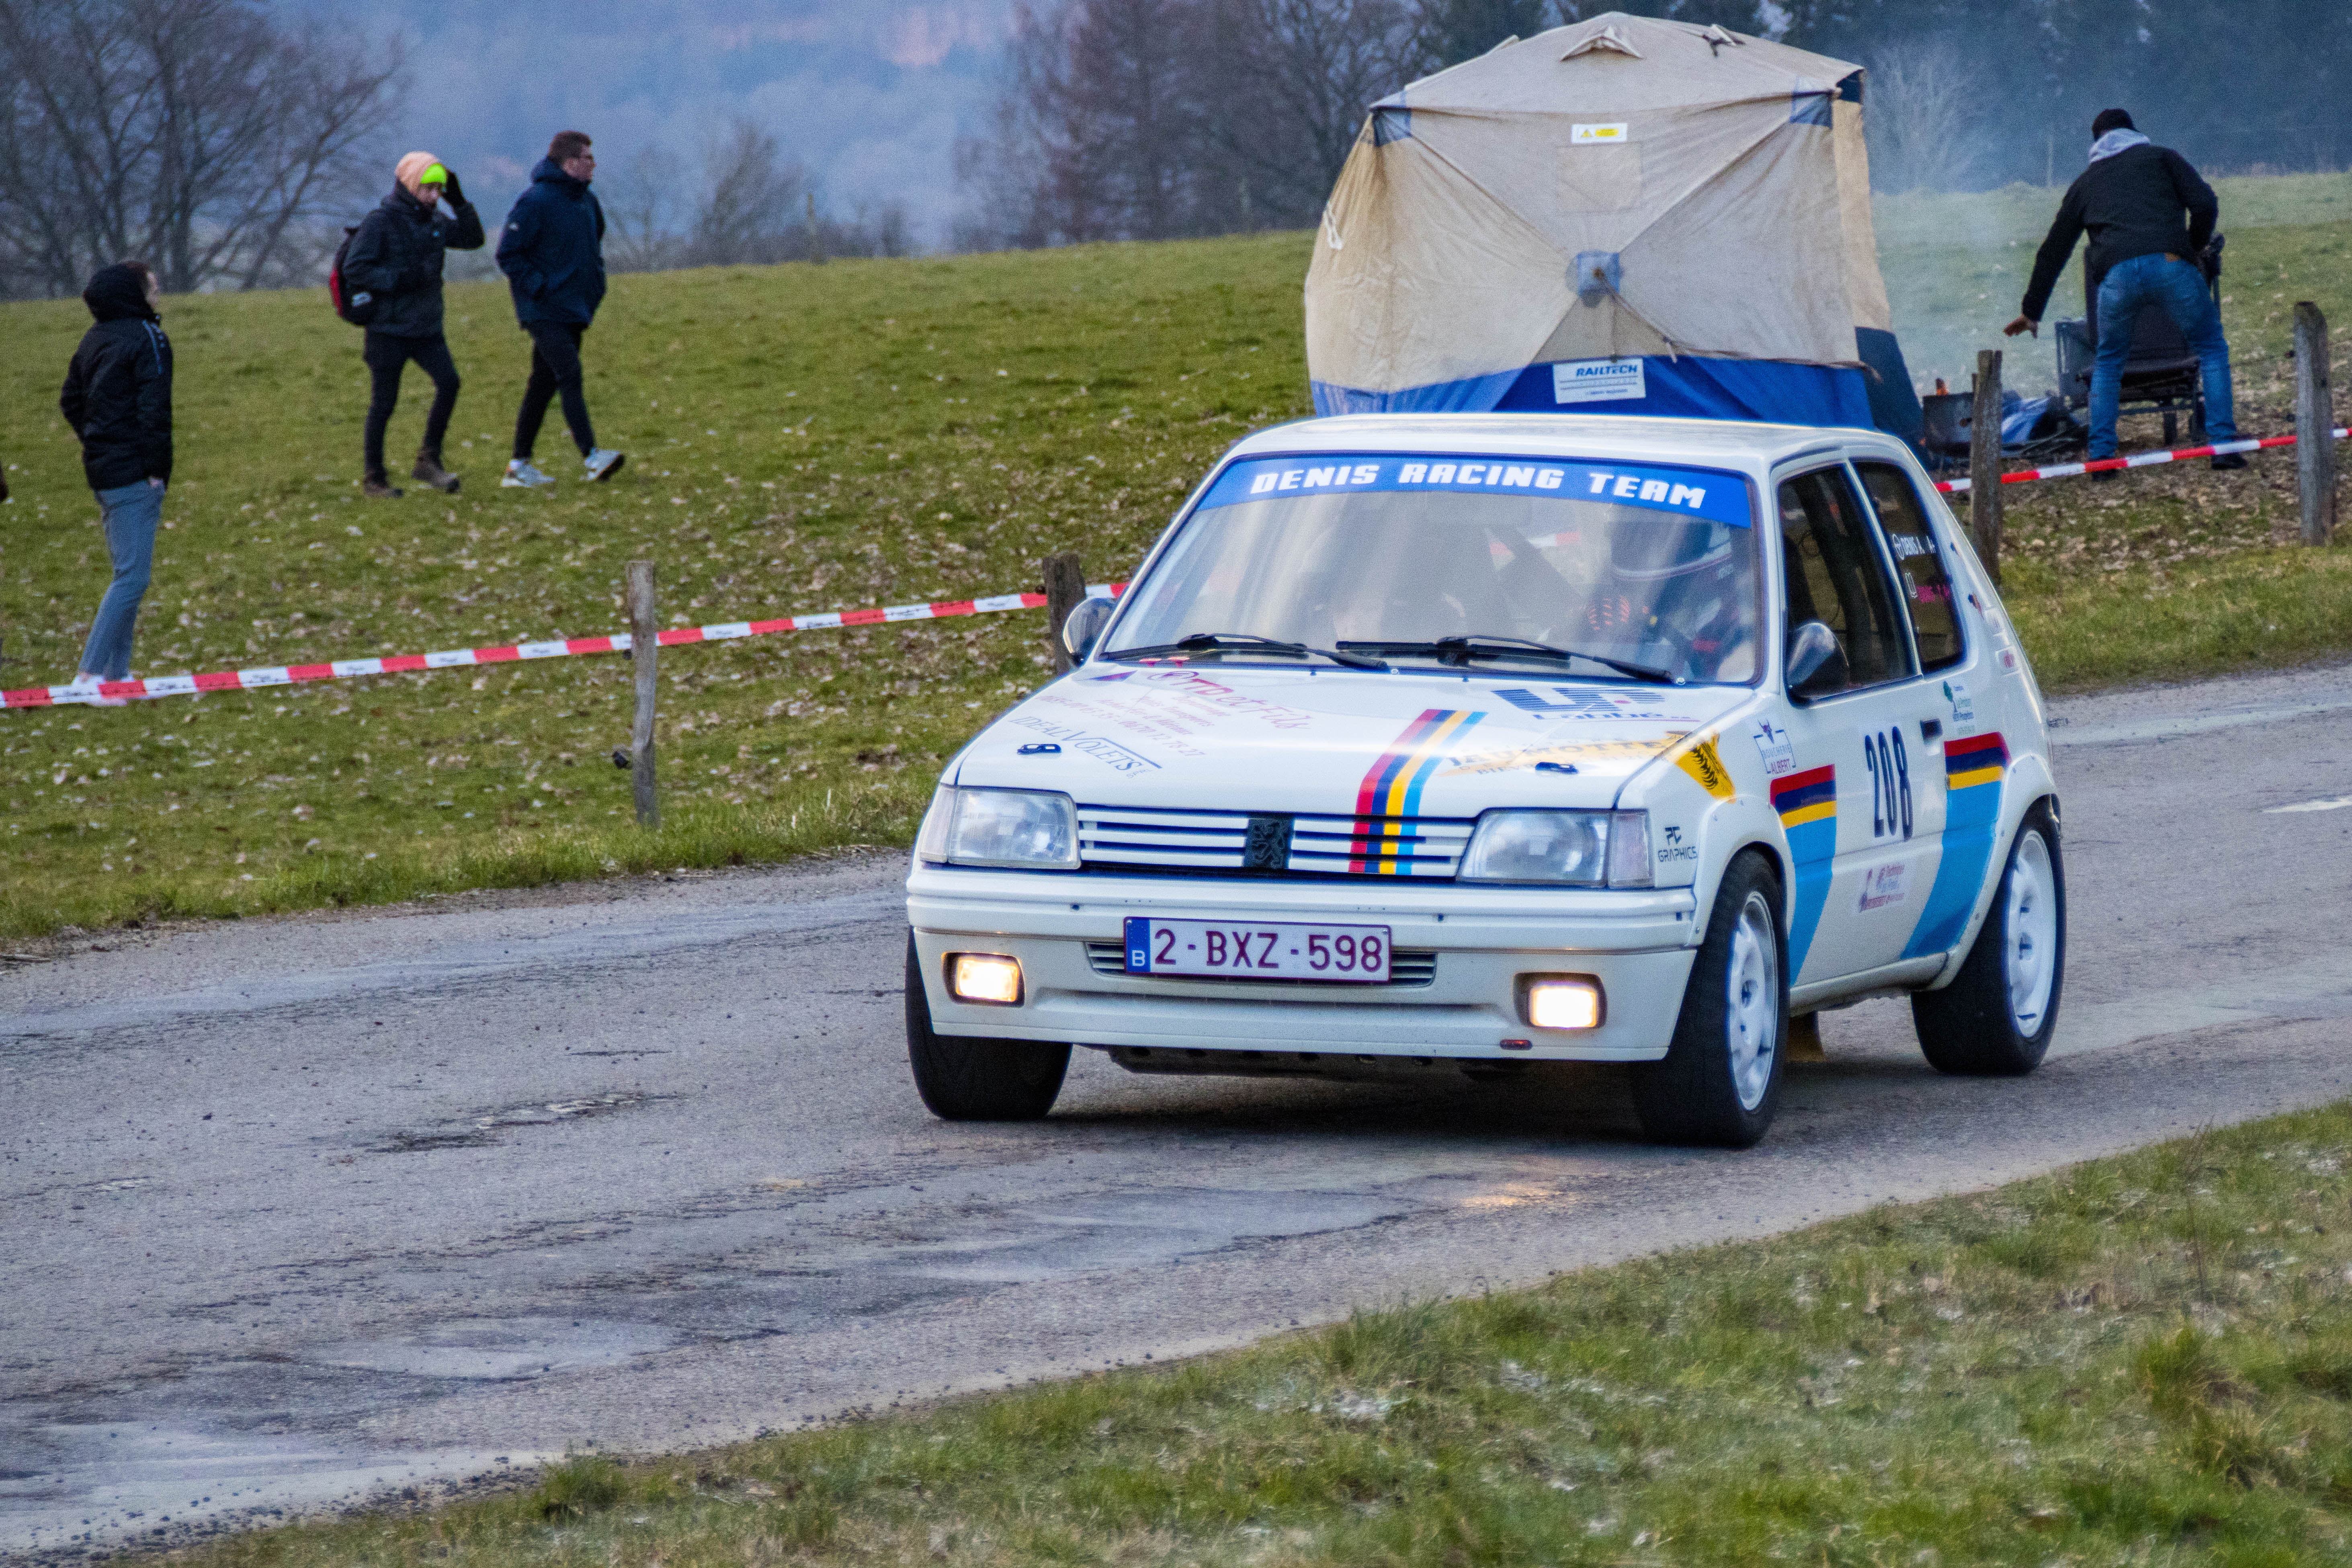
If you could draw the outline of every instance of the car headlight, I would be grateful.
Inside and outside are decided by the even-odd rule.
[[[919,838],[918,858],[928,862],[987,867],[1074,869],[1079,866],[1075,805],[1069,796],[1059,793],[988,788],[942,788],[936,794]]]
[[[1647,887],[1651,885],[1645,812],[1505,809],[1486,812],[1479,819],[1457,877],[1465,881],[1534,883],[1583,887]]]

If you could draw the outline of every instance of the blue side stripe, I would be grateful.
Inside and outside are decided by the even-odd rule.
[[[1832,878],[1837,824],[1834,816],[1785,829],[1794,868],[1794,900],[1789,936],[1790,951],[1789,973],[1793,983],[1801,973],[1817,931]]]
[[[2000,817],[2003,785],[1998,781],[1960,789],[1948,795],[1941,861],[1904,957],[1910,958],[1948,952],[1959,942],[1990,869]]]

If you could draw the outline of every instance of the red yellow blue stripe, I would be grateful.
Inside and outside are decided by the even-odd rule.
[[[1832,763],[1774,780],[1770,790],[1773,805],[1786,828],[1818,821],[1833,819],[1836,813],[1835,768]]]
[[[1360,784],[1349,869],[1352,873],[1384,875],[1410,874],[1411,861],[1399,861],[1409,829],[1403,820],[1417,814],[1423,786],[1455,742],[1486,715],[1465,710],[1427,710],[1412,721],[1371,765]]]
[[[1948,792],[2000,782],[2005,775],[2011,756],[2000,732],[1991,732],[1980,735],[1957,738],[1947,742],[1944,750]]]

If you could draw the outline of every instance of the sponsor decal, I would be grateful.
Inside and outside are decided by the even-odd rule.
[[[1965,681],[1947,680],[1942,683],[1942,692],[1950,707],[1951,720],[1957,732],[1963,726],[1972,726],[1975,718],[1971,696]]]
[[[1639,358],[1555,363],[1552,367],[1553,391],[1555,405],[1577,405],[1646,398],[1644,362]]]
[[[1675,763],[1714,798],[1727,801],[1735,797],[1736,790],[1717,748],[1717,736],[1710,733],[1692,742],[1686,742],[1675,758]]]
[[[1683,842],[1683,829],[1678,826],[1668,826],[1662,829],[1663,843],[1655,853],[1656,859],[1662,865],[1696,860],[1699,849],[1695,843],[1686,844]]]
[[[1770,788],[1773,807],[1782,823],[1791,857],[1794,882],[1790,931],[1790,973],[1793,979],[1801,973],[1826,903],[1836,845],[1836,779],[1834,763],[1785,775],[1772,782]]]
[[[1787,730],[1774,726],[1769,719],[1759,721],[1758,729],[1752,737],[1761,758],[1768,776],[1775,777],[1794,771],[1793,749]]]
[[[1595,502],[1701,518],[1735,527],[1753,526],[1748,485],[1736,475],[1693,468],[1549,460],[1523,456],[1349,454],[1249,458],[1231,464],[1216,477],[1197,510],[1339,493],[1468,491]],[[1556,388],[1564,372],[1604,366],[1587,378],[1592,393],[1560,399],[1579,402],[1639,396],[1643,363],[1637,359],[1555,366]]]
[[[2011,756],[2001,733],[1996,731],[1947,741],[1943,751],[1948,793],[1942,858],[1903,956],[1916,957],[1948,951],[1959,942],[1993,864],[2004,784]]]
[[[1184,717],[1135,711],[1131,707],[1111,701],[1095,701],[1071,688],[1056,686],[1033,696],[1027,708],[1055,710],[1087,720],[1087,724],[1069,726],[1075,731],[1092,729],[1116,731],[1137,741],[1147,742],[1176,756],[1203,759],[1212,753],[1194,742],[1207,724],[1186,721]],[[1102,695],[1108,697],[1124,696],[1130,688]],[[1035,715],[1024,712],[1020,719],[1024,721]]]
[[[1548,720],[1591,720],[1694,724],[1698,721],[1690,716],[1673,714],[1652,705],[1652,701],[1613,691],[1562,686],[1551,689],[1559,700],[1556,700],[1527,689],[1501,689],[1493,694],[1520,710]]]
[[[1625,773],[1684,739],[1684,732],[1673,732],[1648,740],[1608,741],[1544,743],[1455,756],[1443,776],[1483,774],[1534,769],[1575,772],[1584,768],[1605,773]]]
[[[1415,863],[1402,818],[1416,816],[1423,786],[1444,760],[1447,747],[1486,716],[1481,712],[1427,709],[1405,729],[1368,770],[1360,785],[1356,809],[1358,820],[1349,848],[1349,871],[1356,874],[1412,875]]]
[[[2017,656],[2013,650],[2004,647],[2000,652],[2000,661],[2003,670],[2013,671],[2017,668]]]
[[[1869,868],[1864,875],[1859,891],[1857,912],[1866,912],[1904,901],[1907,895],[1911,866],[1909,862],[1893,862]]]
[[[1036,747],[1024,745],[1019,749],[1023,754],[1060,750],[1087,756],[1124,774],[1160,769],[1161,764],[1140,752],[1108,736],[1090,733],[1080,728],[1057,723],[1036,714],[1021,714],[1009,719],[1008,723],[1054,737],[1054,742]]]
[[[1171,698],[1207,708],[1219,717],[1231,716],[1253,719],[1283,730],[1305,729],[1315,721],[1314,715],[1305,710],[1246,695],[1208,675],[1187,669],[1174,668],[1146,671],[1140,691],[1155,698]]]

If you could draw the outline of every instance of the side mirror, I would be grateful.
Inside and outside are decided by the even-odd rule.
[[[1063,626],[1061,635],[1063,645],[1074,664],[1083,663],[1114,612],[1115,603],[1111,599],[1089,596],[1082,601],[1071,611]]]
[[[1814,619],[1800,625],[1790,635],[1784,662],[1788,693],[1794,699],[1821,695],[1842,689],[1846,684],[1846,664],[1834,633],[1823,623]]]

